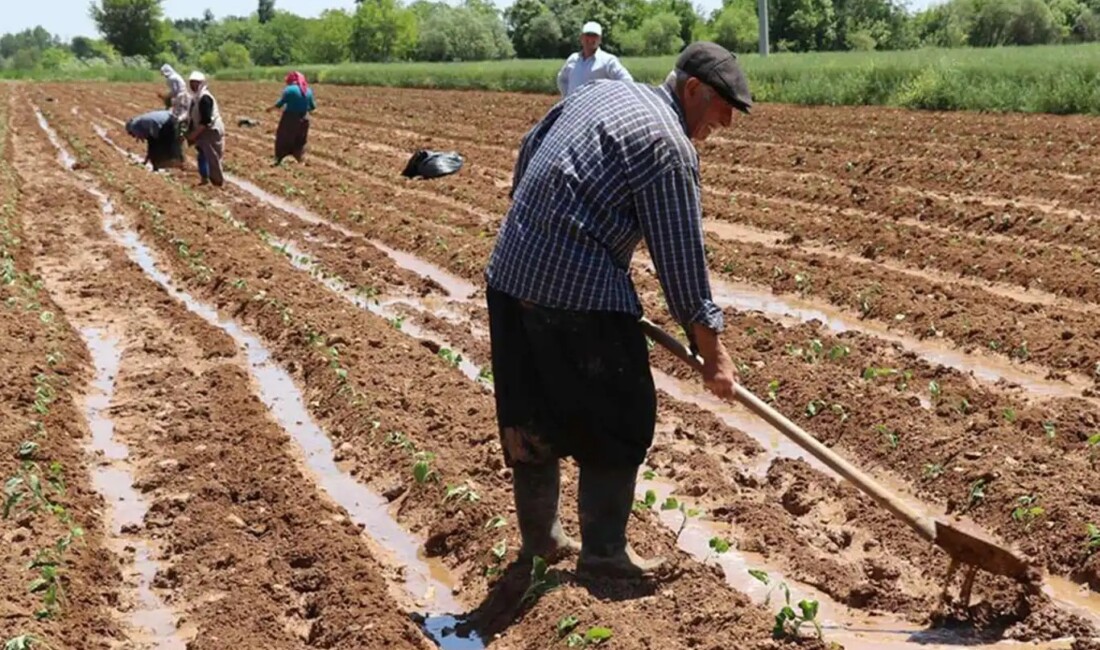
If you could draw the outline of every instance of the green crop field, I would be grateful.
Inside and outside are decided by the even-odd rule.
[[[765,58],[754,55],[742,56],[757,101],[823,105],[886,105],[921,109],[1011,111],[1061,113],[1100,113],[1100,44],[976,49],[926,49],[895,52],[858,52],[775,54]],[[551,60],[515,60],[498,62],[358,64],[297,67],[318,83],[439,88],[505,90],[527,92],[556,92],[554,77],[562,62]],[[654,82],[663,78],[675,59],[671,57],[623,59],[637,79]],[[254,68],[218,72],[217,78],[235,80],[281,80],[287,68]]]

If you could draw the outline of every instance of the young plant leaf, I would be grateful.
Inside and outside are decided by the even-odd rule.
[[[579,621],[576,616],[569,615],[560,619],[557,624],[557,631],[559,638],[564,637],[574,630],[579,623]]]
[[[588,630],[586,633],[584,638],[587,644],[598,645],[603,642],[612,638],[613,634],[612,630],[610,628],[602,627],[596,627]]]

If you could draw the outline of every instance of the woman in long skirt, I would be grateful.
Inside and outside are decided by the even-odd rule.
[[[313,91],[309,86],[304,75],[297,71],[288,73],[285,81],[286,85],[280,99],[269,111],[284,109],[277,131],[275,145],[275,166],[279,165],[287,155],[293,156],[299,163],[303,162],[307,144],[310,121],[309,114],[315,110]]]

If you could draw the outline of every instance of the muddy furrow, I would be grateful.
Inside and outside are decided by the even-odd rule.
[[[285,431],[270,417],[267,406],[254,395],[249,371],[230,337],[191,314],[145,277],[104,227],[100,203],[54,162],[28,108],[18,126],[33,156],[25,173],[50,186],[56,209],[39,213],[43,252],[69,308],[115,343],[120,361],[109,412],[118,441],[128,447],[138,500],[148,503],[146,512],[121,532],[144,540],[160,551],[153,559],[160,565],[151,584],[178,616],[178,630],[194,648],[261,643],[266,647],[366,645],[380,638],[399,647],[426,648],[431,646],[390,597],[382,571],[356,524],[314,488]],[[88,267],[101,268],[101,273],[87,274]]]
[[[463,578],[472,599],[485,590],[484,571],[495,566],[489,549],[502,538],[514,549],[514,532],[484,524],[493,520],[494,512],[507,517],[506,491],[493,429],[481,420],[490,415],[491,404],[460,374],[451,372],[439,357],[409,343],[389,325],[362,314],[351,313],[340,303],[305,289],[310,280],[284,270],[270,250],[245,239],[218,218],[196,214],[175,206],[161,194],[158,204],[165,212],[164,227],[172,229],[172,239],[191,241],[192,262],[173,257],[173,272],[202,294],[228,306],[268,340],[284,339],[273,351],[278,356],[292,357],[300,366],[314,408],[340,442],[350,442],[346,458],[353,467],[372,469],[358,473],[367,481],[391,481],[393,499],[400,499],[397,517],[429,527],[427,550],[452,565],[465,560],[467,571]],[[343,392],[330,365],[315,363],[298,350],[307,347],[286,338],[297,338],[301,315],[306,315],[319,333],[332,334],[340,322],[346,343],[340,343],[340,369],[347,371],[349,390]],[[658,603],[658,610],[667,613],[644,625],[632,612],[618,612],[626,638],[643,628],[663,630],[662,637],[673,638],[688,612],[675,613],[668,603]],[[252,290],[262,289],[282,304],[266,308],[227,298],[237,291],[230,282],[218,281],[225,263],[235,265]],[[722,586],[721,580],[688,564],[673,582],[687,593],[725,593],[736,602],[742,597]],[[749,607],[717,628],[717,636],[732,639],[746,639],[746,630],[767,629],[763,612]],[[407,439],[436,454],[430,466],[440,482],[410,483],[411,458],[403,442]],[[640,524],[643,548],[672,552],[668,535],[643,518]],[[440,504],[444,485],[460,485],[468,479],[481,498],[476,503],[457,498]],[[90,168],[106,186],[111,183],[96,167],[110,159],[100,145],[87,142]],[[160,241],[153,217],[138,216],[144,231]],[[272,270],[270,283],[245,271],[251,265]],[[137,170],[110,163],[111,176],[121,177]],[[200,250],[202,263],[210,269],[210,281],[202,282],[203,272],[194,268]],[[129,201],[140,205],[141,189],[135,188]],[[361,400],[358,407],[343,399],[348,392]],[[357,387],[365,381],[373,386],[368,394]],[[386,459],[389,463],[364,463],[364,458]],[[364,417],[346,418],[347,412],[363,412]],[[177,249],[157,243],[174,254]],[[211,228],[217,237],[205,236]]]
[[[30,229],[25,219],[28,212],[41,208],[38,198],[21,188],[14,164],[19,146],[11,133],[10,114],[14,101],[14,87],[0,85],[0,312],[0,357],[4,360],[0,383],[0,478],[5,485],[0,533],[0,644],[50,644],[56,647],[109,648],[126,635],[126,623],[111,611],[126,599],[120,562],[108,549],[106,503],[93,484],[93,473],[99,461],[83,446],[92,436],[82,408],[93,377],[88,351],[62,308],[53,300],[41,277],[33,246],[26,239]]]

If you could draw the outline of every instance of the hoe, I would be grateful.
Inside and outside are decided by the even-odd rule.
[[[964,530],[961,522],[950,522],[935,518],[922,516],[895,494],[855,467],[740,385],[734,384],[735,399],[753,413],[766,421],[809,453],[903,521],[924,539],[939,547],[951,557],[942,598],[945,604],[951,604],[949,589],[955,574],[961,566],[966,565],[966,572],[960,589],[959,600],[965,610],[969,605],[977,571],[981,569],[993,574],[1012,578],[1026,585],[1037,587],[1041,580],[1041,572],[1016,553],[1000,546],[989,537],[971,526]],[[641,324],[646,334],[696,370],[701,371],[703,362],[683,344],[648,319],[642,318]]]

